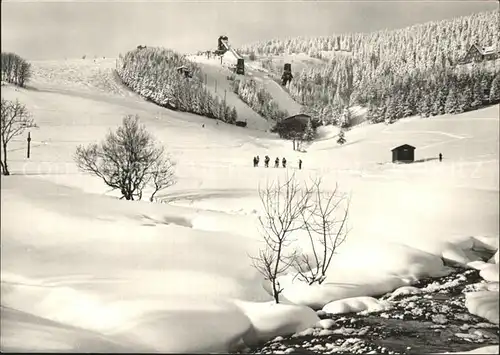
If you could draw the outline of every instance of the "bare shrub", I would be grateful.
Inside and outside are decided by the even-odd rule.
[[[310,206],[308,205],[311,195],[310,191],[301,187],[296,180],[294,174],[283,182],[278,181],[275,183],[268,184],[264,189],[259,188],[259,196],[262,204],[264,215],[259,218],[263,238],[265,242],[265,247],[259,251],[259,255],[251,258],[254,267],[263,275],[265,279],[270,281],[272,285],[272,294],[275,301],[279,304],[279,296],[283,289],[279,284],[278,277],[286,272],[295,262],[296,254],[292,253],[288,255],[286,249],[291,245],[292,241],[290,237],[293,232],[303,228],[301,217]]]
[[[166,154],[164,148],[158,145],[153,137],[139,121],[139,116],[127,115],[123,120],[123,124],[114,132],[110,132],[100,144],[91,144],[87,147],[79,146],[76,151],[75,162],[80,170],[91,173],[99,177],[114,190],[119,190],[126,200],[142,199],[143,192],[146,187],[151,187],[153,191],[149,201],[153,201],[157,192],[171,186],[175,183],[174,170],[175,165]]]
[[[259,189],[259,195],[263,210],[263,216],[259,217],[262,235],[266,246],[260,250],[257,256],[251,256],[253,267],[259,271],[272,284],[272,294],[275,301],[279,304],[279,296],[283,289],[278,282],[278,278],[286,273],[290,268],[294,268],[297,273],[295,277],[311,285],[315,283],[321,284],[325,281],[327,272],[338,247],[345,242],[349,232],[347,224],[350,202],[350,198],[345,194],[341,194],[336,184],[334,191],[323,191],[321,178],[315,179],[310,186],[299,184],[293,175],[282,182],[268,183],[264,189]],[[294,241],[293,235],[299,232],[309,238],[312,252],[308,254],[300,252],[290,247]]]
[[[297,256],[295,260],[297,272],[297,277],[301,280],[310,284],[316,283],[321,284],[326,278],[326,274],[330,266],[332,259],[340,245],[344,243],[348,235],[349,230],[347,225],[350,202],[350,198],[347,195],[340,192],[337,183],[333,191],[322,191],[322,181],[320,178],[313,181],[311,190],[308,190],[312,195],[310,199],[311,202],[308,209],[304,210],[302,216],[303,224],[303,230],[306,232],[309,239],[312,251],[312,256],[303,253]]]
[[[25,105],[21,103],[17,100],[13,101],[6,100],[2,98],[1,101],[1,119],[0,134],[2,154],[2,160],[0,163],[1,170],[3,175],[11,175],[8,169],[7,154],[7,148],[9,143],[12,139],[14,137],[22,134],[26,129],[34,126],[34,121],[31,116]]]

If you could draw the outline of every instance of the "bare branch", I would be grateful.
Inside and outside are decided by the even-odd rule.
[[[311,284],[316,282],[320,284],[326,279],[326,274],[331,264],[332,259],[338,247],[345,242],[348,232],[346,227],[350,201],[338,193],[338,186],[337,183],[333,191],[322,191],[322,180],[319,178],[312,182],[311,194],[314,198],[313,203],[306,209],[302,215],[303,225],[302,229],[307,233],[316,265],[313,269],[311,260],[309,256],[298,258],[296,267],[298,271],[301,280],[305,281]],[[345,212],[336,219],[342,204],[346,204]],[[315,245],[318,243],[320,248]],[[304,267],[308,268],[305,272]]]

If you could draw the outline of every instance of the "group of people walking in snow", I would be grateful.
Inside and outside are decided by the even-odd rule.
[[[259,166],[260,157],[256,155],[253,159],[253,164],[254,168]],[[267,154],[264,159],[264,165],[267,169],[269,167],[270,159],[270,158]],[[279,167],[280,161],[279,157],[275,157],[277,158],[274,161],[274,167],[277,168]],[[282,167],[286,168],[287,161],[285,157],[283,157],[281,161]],[[302,161],[300,158],[298,162],[299,169],[303,168],[302,167]]]

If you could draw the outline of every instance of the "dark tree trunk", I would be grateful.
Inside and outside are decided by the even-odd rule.
[[[6,176],[10,175],[10,173],[8,169],[7,160],[7,144],[4,143],[3,146],[3,175],[7,175]]]

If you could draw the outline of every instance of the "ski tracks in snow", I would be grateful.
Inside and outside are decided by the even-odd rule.
[[[447,132],[440,131],[418,130],[411,130],[393,131],[391,126],[389,126],[384,129],[381,132],[385,134],[409,134],[407,133],[414,134],[434,134],[443,136],[451,138],[451,139],[441,141],[441,142],[432,143],[424,146],[419,146],[418,149],[421,150],[426,149],[445,144],[453,142],[459,140],[470,139],[474,137],[470,135],[460,135]]]

